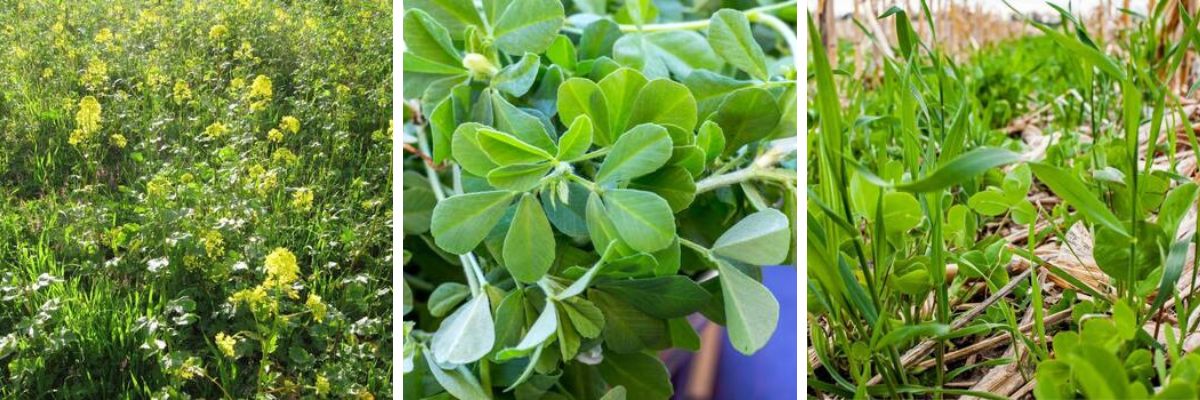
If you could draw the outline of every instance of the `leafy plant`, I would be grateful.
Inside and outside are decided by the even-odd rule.
[[[727,327],[735,348],[750,355],[763,347],[776,329],[780,305],[761,282],[760,267],[784,263],[794,257],[795,196],[794,151],[795,104],[794,33],[773,12],[794,16],[795,1],[745,10],[684,10],[667,3],[631,0],[611,9],[606,2],[576,2],[568,8],[556,0],[485,1],[481,11],[467,0],[411,1],[405,15],[405,140],[410,154],[405,161],[405,274],[406,306],[405,394],[418,398],[441,394],[461,398],[537,398],[547,393],[580,398],[669,397],[673,392],[666,369],[654,353],[672,347],[696,351],[700,341],[687,316],[699,313]]]

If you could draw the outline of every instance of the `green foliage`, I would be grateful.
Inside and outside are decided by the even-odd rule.
[[[796,91],[787,38],[793,35],[784,23],[761,26],[781,30],[771,35],[753,34],[750,22],[777,18],[769,13],[797,5],[782,3],[749,10],[695,11],[701,19],[680,22],[684,14],[650,1],[631,1],[612,9],[602,2],[576,2],[564,10],[557,0],[485,0],[480,14],[467,1],[414,1],[404,17],[414,23],[405,64],[405,98],[412,107],[404,122],[405,141],[416,149],[405,160],[405,203],[411,195],[422,207],[405,207],[405,219],[418,219],[405,229],[404,249],[413,255],[404,272],[416,306],[404,319],[415,328],[405,335],[405,393],[417,398],[448,395],[463,398],[541,398],[542,394],[582,398],[668,398],[674,392],[666,368],[653,352],[673,348],[696,351],[700,340],[688,317],[704,314],[727,326],[736,349],[748,355],[761,349],[775,332],[780,304],[761,282],[760,267],[787,263],[794,252],[796,180],[793,138],[771,141],[787,130]],[[702,107],[692,77],[704,86]]]
[[[433,286],[392,287],[392,249],[392,9],[389,2],[358,0],[335,2],[285,2],[250,0],[166,1],[32,1],[6,2],[0,9],[4,58],[0,67],[0,398],[122,399],[127,398],[241,398],[398,397],[392,390],[392,341],[392,290],[429,292]],[[461,70],[460,53],[435,17],[412,14],[405,25],[421,58],[409,60],[419,68],[449,76]],[[427,232],[435,197],[411,179],[404,232]],[[452,307],[453,295],[439,301]]]

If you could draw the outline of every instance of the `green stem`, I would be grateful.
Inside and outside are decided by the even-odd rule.
[[[459,256],[469,287],[473,296],[477,296],[481,294],[480,282],[483,276],[473,253],[469,252]],[[439,203],[446,198],[446,194],[439,176],[429,163],[423,162],[423,164],[431,189],[434,193],[436,199]],[[418,143],[418,147],[421,152],[425,154],[431,154],[427,138],[424,129],[417,129]]]
[[[656,24],[648,24],[640,26],[634,25],[619,25],[620,31],[625,32],[650,32],[663,31],[686,30],[698,30],[705,29],[710,25],[710,20],[693,21]],[[745,10],[744,12],[751,21],[754,21],[757,16],[761,16],[777,10],[796,6],[797,2],[796,0],[789,1]],[[794,34],[789,35],[785,39],[792,43],[795,41]],[[791,46],[793,50],[798,49],[798,46]],[[800,54],[798,51],[793,54]]]
[[[791,182],[797,180],[796,171],[779,168],[764,168],[751,165],[752,166],[727,173],[708,177],[696,183],[696,194],[702,193],[722,187],[744,182],[758,179],[785,182]]]

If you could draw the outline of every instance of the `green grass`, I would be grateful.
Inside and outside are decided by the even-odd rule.
[[[0,1],[0,55],[0,131],[0,387],[0,398],[138,398],[188,395],[210,398],[373,395],[391,397],[391,338],[391,8],[387,1],[338,2],[211,1],[117,2]],[[297,275],[275,286],[279,272],[266,270],[267,256],[279,247],[296,255]],[[257,308],[230,301],[230,295],[262,286],[265,290]],[[101,106],[99,126],[90,129],[80,107],[89,96]],[[214,341],[219,332],[237,338],[233,356],[226,355]],[[271,96],[251,93],[256,77],[270,80]],[[283,125],[288,115],[300,122],[294,133]],[[215,122],[227,128],[205,132]]]
[[[1180,176],[1177,160],[1196,145],[1195,134],[1184,128],[1186,139],[1175,140],[1176,127],[1167,116],[1183,114],[1179,95],[1165,84],[1179,69],[1182,49],[1195,48],[1200,35],[1193,28],[1179,42],[1157,34],[1173,12],[1188,26],[1192,16],[1161,7],[1115,38],[1116,53],[1072,20],[1060,27],[1035,26],[1042,33],[998,44],[966,57],[954,57],[914,34],[906,12],[885,14],[883,23],[894,23],[899,31],[897,57],[883,60],[881,85],[863,91],[855,76],[834,72],[820,46],[812,44],[809,109],[814,110],[809,135],[809,339],[821,366],[809,370],[809,392],[846,397],[939,397],[951,393],[947,383],[980,378],[994,365],[973,365],[947,354],[1004,333],[1014,333],[1004,346],[979,354],[1000,364],[1014,364],[1038,382],[1032,393],[1039,398],[1091,398],[1194,397],[1198,388],[1190,376],[1195,360],[1185,356],[1178,338],[1160,342],[1140,328],[1150,322],[1159,331],[1177,326],[1191,333],[1194,299],[1176,293],[1194,235],[1175,238],[1181,216],[1197,203],[1194,176]],[[1078,222],[1091,238],[1092,274],[1105,278],[1095,287],[1063,268],[1060,258],[1048,262],[1033,254],[1044,245],[1067,244],[1066,231]],[[1018,135],[1009,136],[1002,128],[1037,109],[1044,115],[1033,126],[1053,141],[1044,153],[1037,153]],[[1148,148],[1138,145],[1139,129],[1154,143],[1165,135],[1171,140]],[[1073,315],[1066,323],[1047,323],[1048,315],[1068,311]],[[1009,269],[1018,259],[1036,266],[1031,274]],[[1030,202],[1032,195],[1056,197],[1057,203]],[[1033,238],[1009,242],[1005,236],[1022,232]],[[809,20],[810,44],[817,43],[819,33]],[[1165,171],[1152,168],[1156,157],[1165,159]],[[1168,299],[1175,299],[1175,309],[1160,312]],[[1016,333],[1029,320],[1033,325],[1029,333]],[[1164,314],[1179,318],[1178,324],[1162,318]],[[1043,278],[1053,278],[1058,284],[1045,286]]]

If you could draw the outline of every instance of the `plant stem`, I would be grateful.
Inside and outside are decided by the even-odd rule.
[[[710,25],[710,20],[655,24],[647,24],[640,27],[636,25],[619,25],[620,31],[625,32],[648,32],[682,30],[698,30],[705,29]],[[789,7],[796,6],[797,2],[796,0],[789,1],[745,10],[744,12],[751,21],[755,20],[756,16],[760,16],[781,9]],[[794,34],[786,39],[794,43]],[[796,46],[791,46],[794,51],[799,48]],[[786,27],[786,23],[782,26]]]
[[[696,183],[696,192],[697,194],[713,190],[718,188],[756,179],[770,180],[784,182],[788,182],[796,180],[796,176],[795,171],[778,168],[763,168],[755,166],[748,167],[724,174],[712,176],[706,178]]]
[[[480,282],[483,276],[473,253],[469,252],[459,256],[469,287],[473,296],[481,295]],[[430,164],[426,162],[422,162],[431,188],[438,202],[440,202],[446,198],[445,191],[439,177]],[[431,154],[427,138],[424,129],[417,129],[418,143],[419,150],[425,154]]]

